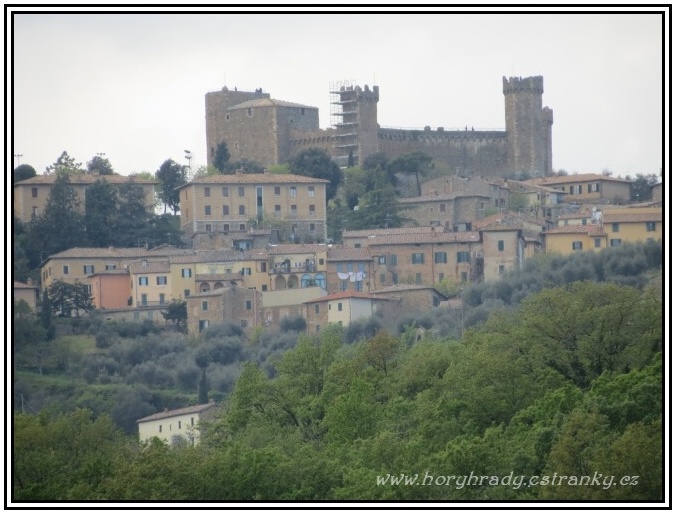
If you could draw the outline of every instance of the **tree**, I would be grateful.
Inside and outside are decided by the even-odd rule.
[[[81,212],[81,204],[76,192],[70,184],[68,174],[64,173],[58,175],[49,194],[43,214],[31,222],[26,243],[26,250],[31,262],[31,267],[37,267],[41,261],[49,256],[69,248],[81,246],[85,243],[84,218]]]
[[[116,246],[123,247],[127,247],[138,246],[141,240],[147,240],[153,228],[152,223],[154,215],[147,210],[146,199],[145,193],[142,187],[131,179],[126,182],[118,186],[117,227],[117,233],[114,239]]]
[[[524,193],[516,191],[512,191],[509,196],[508,207],[509,210],[520,212],[525,212],[528,207],[528,197]]]
[[[416,179],[417,191],[419,197],[422,193],[420,179],[421,176],[427,175],[433,167],[432,158],[423,152],[419,151],[415,151],[407,154],[401,155],[392,160],[390,164],[390,171],[397,173],[403,173],[409,175],[414,175]]]
[[[175,299],[168,306],[166,311],[160,311],[166,322],[173,322],[178,327],[182,329],[185,328],[187,321],[187,302],[183,300]]]
[[[45,329],[49,339],[50,339],[54,336],[51,316],[52,314],[52,309],[51,304],[47,290],[43,290],[40,308],[41,325]]]
[[[348,225],[350,229],[355,230],[371,228],[390,228],[401,227],[407,219],[401,215],[403,208],[398,201],[395,189],[387,179],[386,174],[382,169],[378,168],[370,173],[373,180],[373,189],[361,195],[359,199],[358,209],[350,211],[348,219]]]
[[[637,174],[635,180],[631,183],[632,200],[641,202],[644,201],[648,201],[652,199],[652,186],[659,182],[659,177],[655,174],[644,175],[642,174]]]
[[[115,174],[109,159],[97,155],[87,162],[87,173],[92,174],[107,175],[111,175]]]
[[[326,197],[327,201],[334,198],[342,181],[342,174],[340,168],[331,158],[325,150],[317,148],[309,148],[292,157],[289,162],[289,167],[291,173],[330,181],[326,190]]]
[[[69,317],[74,308],[78,317],[79,315],[79,310],[87,312],[94,309],[91,296],[85,284],[77,282],[73,284],[58,280],[52,283],[47,289],[47,292],[52,310],[57,313],[64,316]]]
[[[259,173],[263,173],[265,168],[259,163],[255,161],[248,159],[242,159],[228,165],[228,170],[232,173],[238,171],[248,174]]]
[[[175,215],[179,209],[179,192],[177,188],[186,183],[186,168],[168,158],[160,167],[156,173],[155,177],[159,182],[157,191],[157,195],[165,207],[165,213],[168,205]]]
[[[206,375],[206,367],[202,367],[202,374],[198,390],[198,404],[204,404],[208,403],[208,383]]]
[[[88,245],[94,247],[105,247],[113,244],[116,235],[120,233],[118,222],[117,195],[115,188],[104,179],[99,180],[87,188],[85,195],[85,228]]]
[[[222,141],[217,145],[214,156],[213,163],[214,167],[218,169],[220,173],[225,174],[228,169],[228,164],[230,157],[230,153],[226,142]]]
[[[14,169],[13,176],[13,182],[15,183],[19,181],[28,179],[33,177],[37,175],[35,169],[31,166],[27,164],[21,164]]]
[[[82,163],[75,162],[75,159],[68,155],[67,151],[63,151],[61,155],[57,158],[56,162],[46,168],[46,173],[52,175],[50,174],[60,175],[83,174]]]

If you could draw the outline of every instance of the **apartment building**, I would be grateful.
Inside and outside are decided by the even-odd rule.
[[[13,200],[14,216],[25,223],[29,223],[33,217],[43,214],[49,196],[56,180],[57,175],[39,175],[13,184]],[[69,181],[76,193],[80,202],[81,208],[84,212],[86,190],[98,180],[104,180],[114,186],[119,186],[126,183],[134,183],[139,185],[143,188],[147,208],[150,212],[154,209],[155,201],[155,186],[158,181],[126,176],[116,175],[98,175],[83,174],[69,176]]]
[[[188,317],[187,323],[188,333],[196,334],[212,326],[230,323],[241,326],[245,330],[258,325],[262,323],[262,292],[231,284],[222,288],[189,296],[186,300]]]
[[[652,240],[661,241],[663,236],[663,212],[661,208],[645,208],[636,213],[637,209],[608,210],[602,212],[601,221],[605,230],[608,234],[609,242],[609,247],[618,246],[623,243],[632,242],[642,242]]]
[[[238,172],[233,175],[215,175],[200,177],[180,187],[181,229],[189,236],[199,232],[245,232],[261,223],[268,223],[275,226],[283,241],[302,242],[325,241],[326,235],[326,180],[290,174],[245,174]]]
[[[566,255],[576,252],[591,250],[597,251],[609,246],[608,238],[609,236],[602,226],[598,224],[588,225],[577,224],[575,225],[563,225],[552,228],[544,233],[544,240],[545,252],[550,253],[554,252]]]
[[[162,306],[171,302],[173,298],[171,280],[172,276],[169,261],[157,262],[148,262],[146,259],[139,262],[134,262],[128,265],[131,288],[132,307]]]
[[[371,317],[377,313],[388,300],[376,297],[371,294],[348,291],[343,291],[314,299],[304,303],[305,309],[305,316],[308,332],[318,332],[330,323],[335,323],[341,326],[347,326],[354,321]]]
[[[377,286],[373,283],[374,271],[374,261],[367,248],[334,247],[329,249],[327,257],[327,290],[332,293],[348,291],[359,292],[370,292]]]
[[[281,244],[277,245],[270,245],[267,250],[268,260],[268,270],[270,285],[270,289],[275,291],[289,289],[296,289],[316,286],[326,289],[327,285],[326,274],[327,269],[326,265],[328,245],[324,244]]]
[[[522,182],[526,184],[545,186],[567,193],[566,202],[591,203],[589,202],[620,203],[631,200],[631,181],[624,179],[598,174],[589,173],[576,175],[554,176],[530,179]]]

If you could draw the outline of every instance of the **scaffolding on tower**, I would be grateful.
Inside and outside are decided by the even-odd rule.
[[[358,90],[355,86],[355,80],[344,80],[330,83],[331,106],[330,106],[331,124],[336,130],[333,142],[333,158],[341,168],[347,167],[351,156],[354,165],[359,164],[358,127]]]

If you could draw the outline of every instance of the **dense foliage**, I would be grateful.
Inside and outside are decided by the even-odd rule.
[[[659,262],[651,264],[649,245],[637,245],[634,251],[605,257],[616,257],[614,281],[565,280],[567,259],[552,257],[527,265],[521,279],[538,272],[550,278],[542,289],[508,297],[481,322],[458,332],[456,313],[441,308],[403,317],[386,332],[376,317],[345,329],[334,325],[313,336],[304,335],[302,324],[290,319],[282,331],[257,330],[246,336],[238,326],[214,326],[193,339],[176,332],[154,333],[158,328],[148,323],[107,323],[96,316],[76,321],[77,338],[96,336],[97,352],[77,353],[70,344],[42,355],[42,383],[27,371],[15,375],[15,391],[26,408],[14,418],[14,500],[102,499],[113,500],[492,500],[594,500],[657,501],[662,499],[663,364],[662,281]],[[207,425],[200,446],[168,448],[157,441],[142,449],[134,442],[135,420],[150,413],[196,401],[200,385],[221,404],[221,412]],[[631,486],[553,484],[474,484],[461,487],[440,477],[472,475],[527,477],[577,476],[636,477]],[[34,359],[35,348],[16,349],[19,365]],[[49,374],[80,377],[46,386]],[[634,284],[622,284],[621,273],[639,272]],[[640,272],[628,264],[639,255],[648,263]],[[394,484],[403,475],[418,476],[414,485]],[[514,285],[516,275],[494,284]],[[59,399],[45,397],[47,389]]]

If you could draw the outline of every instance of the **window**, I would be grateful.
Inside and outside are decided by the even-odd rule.
[[[183,268],[181,271],[181,277],[184,278],[191,278],[192,274],[192,269],[190,268]]]
[[[94,273],[94,265],[84,265],[84,273],[85,275],[89,275]]]
[[[571,185],[569,189],[571,195],[576,194],[581,194],[582,192],[582,186],[580,185]]]
[[[38,196],[38,188],[36,187],[32,187],[31,190],[31,195],[33,198],[37,198]]]
[[[338,305],[338,311],[342,311],[343,310],[343,306],[342,302],[339,302]]]
[[[204,196],[206,197],[210,197],[210,187],[204,187]]]
[[[241,320],[241,327],[243,328],[247,328],[248,326],[248,321],[246,320]]]
[[[276,217],[280,217],[281,215],[281,205],[277,204],[274,207],[274,216]]]
[[[317,324],[315,326],[315,331],[318,332],[320,331],[320,326],[321,325]]]
[[[252,310],[252,301],[250,300],[246,300],[245,302],[245,306],[246,310]]]
[[[324,260],[323,258],[319,258],[319,265],[324,265]]]
[[[391,255],[390,258],[390,264],[393,265],[393,266],[398,264],[398,256],[396,255]]]
[[[292,217],[298,216],[297,215],[297,205],[291,205],[291,211],[290,213]]]
[[[412,256],[412,264],[424,264],[424,254],[422,253],[413,253]]]
[[[316,229],[316,227],[314,223],[310,223],[309,226],[309,231],[312,233],[314,233]]]
[[[610,246],[613,247],[617,247],[621,245],[621,239],[611,239],[610,242]]]
[[[212,225],[210,224],[206,224],[205,227],[205,231],[207,232],[211,232],[212,230]]]
[[[230,225],[228,224],[223,224],[223,231],[225,232],[229,232],[230,228]]]
[[[265,284],[264,283],[261,287],[262,291],[266,291],[268,290],[267,287],[269,287]]]
[[[162,431],[162,425],[159,425],[159,426],[158,430],[160,434]]]
[[[140,276],[138,280],[138,285],[141,286],[147,286],[148,284],[148,277],[146,276]]]
[[[465,262],[470,262],[470,252],[468,251],[459,251],[461,252],[457,252],[457,261],[458,263]]]
[[[260,263],[260,268],[261,272],[267,272],[267,262],[264,262],[264,261]]]
[[[343,292],[347,290],[348,284],[347,280],[341,280],[340,285],[340,291]]]
[[[245,195],[245,188],[243,186],[239,186],[238,189],[238,196],[240,197],[244,197]]]
[[[222,188],[222,196],[224,197],[228,197],[229,195],[229,187],[225,186],[223,187]]]
[[[186,298],[190,296],[190,290],[188,289],[184,289],[184,298]]]
[[[354,246],[354,248],[361,248],[361,243],[355,243]]]
[[[381,273],[380,276],[380,282],[381,284],[385,284],[386,282],[386,275],[385,273]]]
[[[418,284],[422,284],[422,277],[421,273],[416,273],[415,276],[415,283]]]
[[[589,184],[587,185],[587,189],[588,193],[595,192],[599,192],[600,190],[600,184],[598,183],[592,183],[594,184]]]
[[[461,281],[463,282],[467,282],[468,278],[468,273],[464,271],[462,272],[461,273]]]
[[[314,306],[314,310],[315,314],[319,314],[320,307],[319,304],[315,304]]]
[[[652,232],[650,231],[656,231],[656,223],[654,222],[646,222],[646,231]]]
[[[505,266],[503,265],[499,265],[499,270],[498,270],[500,275],[503,275],[505,271]]]
[[[582,250],[582,241],[574,241],[572,244],[572,249],[575,250]]]
[[[239,208],[239,214],[241,215],[245,215],[245,207],[244,205],[240,205]]]
[[[222,214],[225,216],[229,215],[229,206],[225,205],[223,205],[222,208]]]
[[[38,208],[37,206],[33,206],[32,209],[32,216],[37,217],[38,215]]]
[[[601,238],[594,238],[594,247],[596,248],[600,248],[601,246]]]
[[[301,116],[304,116],[305,114],[305,108],[301,108],[300,110]]]
[[[353,263],[347,263],[346,268],[348,273],[354,271],[353,267]]]
[[[181,427],[181,421],[178,421],[178,428],[180,431]]]
[[[441,212],[445,212],[446,210],[446,205],[447,204],[443,203],[439,205],[439,211]]]
[[[160,293],[159,296],[159,301],[160,305],[164,304],[165,302],[165,295],[164,293]]]
[[[209,324],[209,321],[207,320],[199,320],[199,330],[200,332],[208,328]],[[192,417],[191,420],[191,426],[194,425],[194,422]]]
[[[443,273],[439,273],[438,276],[438,282],[442,282],[444,280],[445,274]]]
[[[141,293],[141,305],[143,306],[147,306],[148,303],[147,294],[143,293],[142,295]]]
[[[398,275],[397,273],[393,273],[392,276],[392,281],[394,285],[398,284]]]
[[[437,263],[447,263],[447,253],[445,252],[435,252],[434,257],[434,262]]]
[[[247,116],[252,117],[253,113],[252,109],[253,108],[249,107],[247,109]]]
[[[167,285],[167,277],[165,276],[157,276],[156,279],[156,285],[161,286]]]
[[[308,186],[308,196],[311,197],[315,197],[315,191],[314,186]]]
[[[210,205],[206,205],[204,208],[206,217],[211,215],[211,207]]]
[[[252,268],[248,267],[246,268],[242,268],[242,275],[252,275]]]
[[[292,197],[296,197],[297,195],[297,189],[295,186],[291,186],[289,189],[289,195]]]
[[[281,187],[279,186],[275,186],[274,189],[274,195],[276,196],[280,196],[281,194]]]
[[[311,204],[313,205],[309,205],[309,212],[311,216],[315,214],[315,205]]]
[[[117,266],[114,264],[106,264],[105,267],[106,270],[113,270],[117,269]]]
[[[239,226],[239,230],[241,231],[245,231],[246,230],[245,225],[246,224],[240,224]]]
[[[358,281],[356,282],[355,283],[355,290],[358,292],[362,292],[363,288],[363,281]]]
[[[63,274],[65,275],[69,274],[69,267],[68,265],[64,265],[63,268]]]
[[[614,222],[613,224],[612,222],[612,232],[619,232],[620,228],[620,224],[618,222]]]
[[[202,301],[202,309],[203,311],[207,311],[208,309],[208,301]]]
[[[386,263],[386,257],[384,256],[379,256],[378,259],[378,264],[381,265],[385,265]]]

